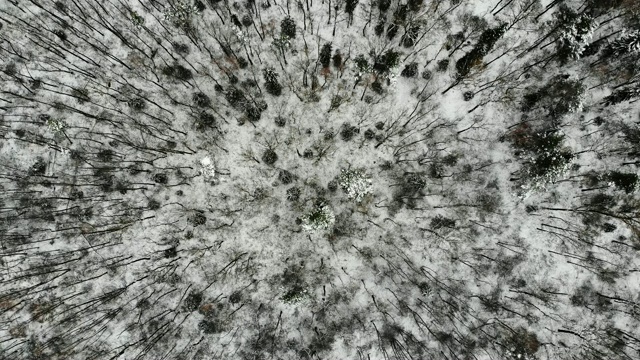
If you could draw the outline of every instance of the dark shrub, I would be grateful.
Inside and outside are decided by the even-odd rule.
[[[192,71],[179,64],[174,65],[165,67],[162,71],[163,74],[167,76],[172,77],[176,79],[184,81],[190,80],[193,78]]]
[[[130,108],[135,111],[141,111],[145,109],[146,105],[144,99],[138,97],[138,98],[129,99],[127,103]]]
[[[329,129],[326,131],[325,132],[323,136],[323,139],[326,141],[333,139],[333,138],[335,135],[333,131],[334,130]]]
[[[211,103],[211,101],[209,97],[205,94],[201,92],[199,92],[194,94],[192,98],[195,105],[199,107],[210,107]]]
[[[284,127],[286,123],[286,119],[280,116],[278,116],[275,118],[275,122],[276,126],[280,127]]]
[[[114,155],[112,150],[110,149],[103,149],[98,152],[96,156],[97,156],[97,159],[103,162],[108,162],[112,160],[113,156]]]
[[[448,59],[443,59],[437,62],[437,68],[436,66],[437,71],[443,72],[447,70],[449,66],[450,60]]]
[[[488,54],[490,50],[494,47],[495,43],[502,37],[506,30],[508,25],[507,24],[503,24],[497,27],[485,30],[481,35],[477,43],[474,48],[482,57]]]
[[[407,48],[411,47],[415,45],[415,41],[419,38],[421,29],[420,26],[415,25],[417,26],[412,26],[407,29],[401,40],[402,45],[406,48]]]
[[[286,170],[281,170],[278,175],[278,178],[281,183],[286,185],[289,184],[294,181],[295,177],[292,173]]]
[[[419,191],[423,189],[426,185],[426,181],[423,176],[417,173],[407,173],[403,178],[402,187],[403,191],[409,193],[414,193]]]
[[[275,151],[271,149],[267,149],[263,154],[262,156],[262,160],[265,164],[269,165],[273,165],[278,159],[278,155]]]
[[[389,8],[391,4],[391,0],[378,0],[377,2],[378,8],[382,14],[383,13],[386,12]]]
[[[277,96],[281,95],[282,91],[282,87],[278,81],[278,75],[273,68],[270,67],[263,70],[263,75],[265,82],[265,87],[267,92],[272,95]]]
[[[267,109],[268,107],[268,105],[266,101],[262,100],[257,100],[255,103],[255,104],[259,111],[261,111],[261,112]]]
[[[422,6],[424,0],[408,0],[408,2],[407,4],[410,10],[414,12],[415,12],[419,11]]]
[[[433,178],[438,179],[442,178],[444,174],[444,169],[443,164],[438,162],[434,162],[429,165],[429,176]]]
[[[281,299],[285,302],[292,302],[304,295],[305,291],[305,289],[302,285],[298,284],[296,284],[284,294]]]
[[[153,175],[153,181],[160,184],[167,184],[168,180],[168,178],[167,174],[163,173],[157,173]]]
[[[371,85],[372,90],[376,93],[379,94],[383,94],[384,90],[380,81],[376,80]]]
[[[45,174],[47,165],[43,157],[37,157],[35,163],[29,168],[28,173],[30,175],[43,175]]]
[[[294,202],[299,200],[301,194],[301,190],[297,187],[292,187],[286,190],[286,196],[287,200],[292,201]]]
[[[42,81],[39,79],[35,79],[30,81],[30,87],[32,90],[36,90],[40,88],[42,84]]]
[[[332,59],[333,59],[333,66],[337,68],[340,68],[342,65],[342,56],[337,50]]]
[[[386,35],[388,40],[389,40],[393,39],[396,35],[398,31],[399,27],[394,23],[390,23],[387,29],[387,33]]]
[[[250,27],[253,23],[253,19],[248,15],[244,15],[242,19],[242,24],[246,27]]]
[[[358,128],[347,123],[344,123],[342,127],[340,133],[341,139],[345,141],[349,141],[350,140],[358,133],[359,133],[359,129]]]
[[[242,295],[240,291],[234,291],[229,297],[229,302],[233,304],[235,304],[239,303],[242,299]]]
[[[345,5],[345,12],[350,15],[350,19],[351,17],[352,19],[353,13],[355,10],[359,1],[360,0],[346,0]]]
[[[354,59],[354,62],[359,71],[364,73],[369,71],[369,64],[367,60],[364,55],[360,54]]]
[[[440,215],[438,215],[432,219],[430,223],[430,227],[434,229],[439,229],[444,227],[449,228],[455,228],[456,222],[455,220],[444,217]]]
[[[237,58],[238,64],[240,68],[240,69],[244,69],[248,67],[249,63],[244,57],[240,56],[238,57]]]
[[[183,306],[185,311],[190,312],[197,310],[201,303],[203,299],[203,297],[202,293],[196,292],[195,292],[188,294],[184,301],[184,305]]]
[[[218,333],[222,331],[216,324],[214,321],[210,320],[202,320],[198,325],[199,329],[206,334],[213,334]]]
[[[479,50],[474,49],[467,53],[456,62],[456,70],[459,78],[463,78],[467,76],[471,72],[472,68],[480,66],[483,62],[483,57]]]
[[[336,180],[332,180],[328,182],[327,189],[331,192],[335,192],[338,188],[338,182]]]
[[[294,39],[296,35],[296,25],[294,19],[289,16],[287,16],[281,23],[281,32],[282,36]]]
[[[485,193],[481,193],[477,196],[476,201],[478,208],[486,212],[493,213],[499,209],[501,205],[501,200],[500,195],[496,194]]]
[[[129,175],[136,175],[142,172],[141,166],[138,164],[132,164],[127,167]]]
[[[282,93],[282,86],[277,82],[269,82],[265,83],[265,88],[267,92],[268,93],[274,96],[280,96]]]
[[[512,332],[506,342],[505,347],[509,349],[508,360],[533,359],[535,354],[539,349],[541,344],[537,338],[536,334],[527,331],[519,327],[513,334]]]
[[[211,128],[215,128],[216,126],[216,121],[215,117],[211,114],[203,111],[204,112],[199,113],[195,123],[196,129],[201,131],[204,130]]]
[[[78,102],[78,103],[82,104],[90,100],[88,90],[83,88],[73,88],[71,92],[72,96],[74,96]]]
[[[200,0],[196,0],[194,3],[195,8],[200,12],[204,11],[206,8],[205,4]]]
[[[532,110],[537,103],[544,98],[545,94],[546,93],[539,91],[537,91],[532,93],[526,94],[523,98],[522,108],[521,106],[522,111],[528,111]]]
[[[392,50],[388,50],[382,55],[377,57],[375,62],[372,68],[379,73],[384,74],[389,72],[391,68],[397,66],[400,60],[400,53]]]
[[[252,122],[256,122],[260,120],[261,116],[261,110],[257,107],[252,104],[246,106],[245,111],[245,116],[246,114],[248,120]]]
[[[616,199],[612,195],[599,193],[591,197],[588,203],[588,206],[596,210],[602,211],[606,211],[616,205]]]
[[[60,29],[57,29],[52,31],[60,40],[64,42],[65,41],[67,40],[67,36],[65,32],[64,31]]]
[[[627,193],[630,193],[636,190],[638,185],[638,176],[633,173],[624,173],[613,171],[608,174],[607,178],[612,182],[613,182],[616,187],[623,190]]]
[[[463,97],[464,101],[469,101],[473,99],[475,95],[475,93],[471,91],[467,91],[463,93]]]
[[[231,14],[231,19],[233,23],[236,27],[241,28],[242,26],[242,24],[236,14]]]
[[[405,66],[400,75],[408,78],[415,77],[418,73],[418,65],[415,61]]]
[[[453,153],[447,155],[442,158],[442,163],[447,166],[454,166],[457,164],[460,157],[460,155],[458,154]]]
[[[364,137],[366,140],[370,140],[374,139],[375,135],[375,131],[371,129],[367,129],[364,133]]]
[[[560,171],[567,164],[573,160],[574,156],[571,152],[565,151],[555,151],[551,152],[548,152],[537,155],[527,168],[528,174],[530,176],[537,177],[535,176],[543,177],[548,175],[554,177],[556,172]]]
[[[404,4],[400,4],[396,9],[396,10],[393,15],[394,17],[394,23],[399,24],[401,24],[405,22],[407,18],[408,12],[408,6]]]
[[[303,155],[302,153],[303,158],[308,159],[312,159],[314,155],[313,151],[310,149],[306,149],[305,151],[304,149]]]
[[[588,37],[591,31],[594,20],[590,15],[584,14],[579,14],[575,12],[563,3],[555,14],[559,28],[558,32],[572,35],[568,36],[559,36],[556,43],[557,57],[561,64],[565,64],[569,61],[581,57],[583,48],[575,45]],[[607,1],[600,1],[606,3]]]
[[[9,76],[13,76],[16,75],[17,71],[17,68],[15,63],[8,63],[3,70],[4,73]]]
[[[172,258],[177,256],[177,251],[176,247],[170,247],[172,248],[165,249],[164,252],[164,257],[167,258]]]
[[[204,225],[205,224],[207,219],[206,218],[204,214],[200,211],[197,211],[187,218],[188,222],[193,226],[196,227],[200,225]]]
[[[155,199],[149,199],[147,207],[151,210],[157,210],[159,209],[161,205],[159,201]]]
[[[331,61],[332,45],[331,43],[326,43],[321,49],[319,57],[319,61],[322,66],[326,68],[327,67],[329,67]]]
[[[189,52],[190,50],[188,45],[180,43],[175,42],[172,44],[175,51],[179,53],[184,55],[189,54]]]
[[[601,310],[611,305],[611,301],[604,297],[600,296],[590,283],[584,283],[579,287],[577,288],[575,292],[570,298],[571,303],[575,306],[588,307],[595,306],[596,309]]]
[[[576,111],[581,103],[581,98],[585,91],[585,88],[579,80],[571,80],[568,75],[559,75],[552,78],[547,84],[536,91],[525,95],[523,99],[522,106],[522,111],[530,111],[537,107],[547,110],[549,115],[554,119],[558,119],[570,112]]]
[[[232,88],[234,89],[229,90],[225,96],[226,100],[230,103],[231,106],[237,109],[241,109],[244,107],[246,100],[243,92],[236,88]]]
[[[605,123],[605,119],[603,117],[599,116],[593,119],[595,125],[600,126],[604,124]]]
[[[532,160],[527,164],[526,171],[527,176],[534,178],[539,177],[541,178],[548,177],[552,180],[573,160],[574,156],[571,152],[562,149],[562,142],[565,136],[558,133],[554,130],[532,132],[530,128],[525,126],[515,129],[510,136],[510,140],[515,148],[525,150],[531,153]]]

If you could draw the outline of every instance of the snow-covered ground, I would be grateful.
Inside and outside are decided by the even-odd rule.
[[[494,359],[640,359],[640,227],[637,168],[638,146],[639,6],[635,1],[443,0],[377,1],[332,0],[278,1],[90,0],[30,1],[4,0],[0,10],[0,359]]]

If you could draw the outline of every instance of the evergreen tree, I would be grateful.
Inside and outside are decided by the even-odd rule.
[[[326,201],[320,199],[315,202],[312,210],[301,218],[302,222],[302,227],[305,231],[309,232],[313,232],[317,231],[326,230],[330,228],[334,225],[335,221],[335,216],[332,210]]]
[[[296,37],[296,25],[294,19],[289,16],[287,16],[281,23],[281,33],[283,37],[290,38],[292,39]]]
[[[326,43],[328,44],[323,45],[322,49],[321,49],[319,57],[319,61],[324,68],[330,67],[329,66],[331,62],[331,57],[332,47],[331,43]]]
[[[631,54],[635,54],[640,52],[640,29],[635,31],[626,33],[608,45],[603,52],[603,57],[617,57]]]
[[[400,75],[407,78],[414,77],[417,75],[418,71],[418,65],[416,62],[412,62],[405,66]]]
[[[603,101],[606,106],[613,105],[626,101],[627,101],[640,96],[640,86],[635,88],[625,88],[618,90],[614,91],[610,96],[605,97]]]
[[[488,54],[490,50],[494,47],[496,42],[503,36],[507,28],[507,24],[503,24],[497,27],[485,30],[481,35],[474,49],[483,57]]]
[[[419,11],[423,4],[424,0],[409,0],[407,5],[411,11],[415,12]]]
[[[178,2],[174,5],[169,7],[165,10],[164,16],[165,20],[169,21],[174,24],[174,26],[181,28],[189,28],[192,16],[198,12],[197,7],[191,5],[187,2]]]
[[[360,54],[355,57],[354,62],[359,72],[364,73],[371,71],[370,65],[364,55]]]
[[[270,67],[263,70],[263,75],[265,82],[265,87],[267,92],[272,95],[277,96],[281,95],[282,91],[282,87],[278,81],[278,75],[272,67]]]
[[[557,14],[557,21],[560,25],[558,30],[557,47],[557,54],[561,63],[566,63],[570,60],[580,58],[592,37],[592,33],[596,26],[594,19],[590,16],[586,14],[578,14],[566,6],[562,6]]]
[[[379,9],[381,13],[385,13],[389,8],[391,4],[391,1],[389,0],[379,0],[377,1],[378,9]]]
[[[606,175],[606,178],[618,188],[625,191],[627,193],[631,193],[635,191],[638,187],[639,179],[637,174],[633,173],[624,173],[616,171],[612,171]]]
[[[380,74],[386,74],[393,68],[399,64],[400,58],[400,53],[392,50],[388,50],[383,54],[376,57],[376,60],[373,66],[373,70],[374,70]]]
[[[346,0],[345,7],[345,11],[348,15],[349,19],[349,23],[350,25],[353,21],[353,13],[355,10],[358,4],[359,0]]]
[[[362,201],[366,195],[370,194],[372,190],[371,179],[366,173],[364,169],[357,169],[345,170],[344,168],[338,178],[338,183],[345,192],[349,199],[355,199],[356,203]]]
[[[507,24],[502,24],[500,26],[486,30],[482,33],[478,41],[472,50],[466,54],[456,62],[456,68],[459,78],[462,78],[468,75],[472,68],[482,63],[483,57],[488,54],[495,45],[495,44],[504,34],[506,32]]]

